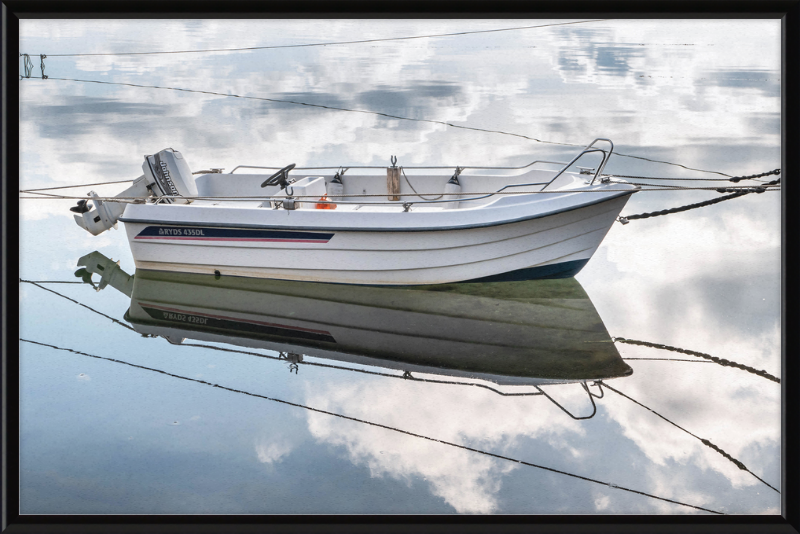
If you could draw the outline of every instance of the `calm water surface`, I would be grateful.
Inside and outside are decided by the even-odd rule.
[[[684,353],[611,341],[621,337],[706,353],[781,377],[780,193],[769,192],[678,214],[614,225],[596,254],[576,279],[420,289],[337,288],[137,273],[124,234],[113,230],[94,238],[75,224],[68,209],[75,200],[20,200],[20,279],[71,283],[20,283],[21,513],[38,514],[337,514],[780,514],[780,385],[763,376]],[[46,55],[47,80],[21,80],[21,189],[135,179],[144,156],[172,146],[184,154],[193,170],[241,165],[388,165],[391,154],[403,165],[521,165],[536,159],[570,159],[576,148],[505,135],[320,108],[164,90],[55,80],[65,78],[176,87],[320,104],[521,134],[543,141],[584,145],[601,136],[613,139],[615,152],[738,176],[780,168],[780,25],[778,21],[612,21],[444,38],[243,52],[174,55],[58,57],[54,54],[249,47],[433,34],[566,21],[27,21],[21,22],[21,52]],[[721,175],[616,155],[605,171],[634,176],[722,179]],[[715,198],[714,191],[684,190],[634,194],[623,215],[662,209]],[[124,185],[94,186],[99,194],[116,194]],[[724,182],[675,182],[680,185],[721,186]],[[59,191],[83,196],[89,187]]]

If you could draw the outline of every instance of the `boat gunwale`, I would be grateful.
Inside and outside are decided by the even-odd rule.
[[[628,191],[624,191],[605,197],[543,213],[534,214],[527,216],[497,221],[449,226],[419,227],[348,227],[291,225],[287,224],[275,225],[236,223],[228,223],[185,221],[174,221],[151,219],[135,219],[123,216],[117,219],[123,223],[202,227],[272,229],[280,230],[290,228],[312,231],[368,232],[393,232],[397,233],[412,232],[428,232],[464,230],[499,226],[547,217],[615,200],[627,195],[631,195],[640,189],[636,187]],[[441,213],[456,213],[460,210],[448,210]]]

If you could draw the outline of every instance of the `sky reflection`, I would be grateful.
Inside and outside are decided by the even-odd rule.
[[[625,20],[438,39],[196,55],[47,57],[48,76],[186,88],[342,107],[522,134],[557,143],[586,144],[596,137],[610,137],[619,152],[738,176],[780,168],[780,22],[771,20]],[[21,480],[23,513],[277,513],[678,514],[703,512],[377,427],[118,364],[21,343]],[[727,513],[779,514],[781,496],[692,436],[611,390],[597,400],[597,416],[577,422],[543,396],[504,397],[483,388],[419,382],[310,365],[332,363],[329,354],[308,349],[296,375],[287,362],[145,338],[33,285],[20,283],[20,336],[396,428]],[[142,157],[169,146],[183,152],[193,169],[241,165],[384,165],[395,154],[403,165],[514,165],[573,156],[576,149],[497,134],[349,112],[156,89],[32,79],[20,81],[20,188],[48,187],[130,179],[141,174]],[[684,213],[615,225],[578,279],[607,335],[667,344],[726,358],[780,376],[780,193],[763,193]],[[707,363],[633,359],[688,357],[651,348],[615,344],[633,374],[608,383],[744,463],[752,472],[780,490],[780,385],[741,370]],[[301,21],[238,20],[140,21],[23,20],[20,51],[39,54],[239,47],[429,34],[524,25],[520,20]],[[73,224],[70,200],[20,200],[20,277],[27,280],[75,280],[76,259],[96,249],[133,275],[133,259],[120,230],[93,237]],[[109,287],[97,293],[86,285],[46,286],[122,321],[131,299]],[[633,176],[723,178],[712,174],[620,156],[614,156],[605,170]],[[713,198],[715,191],[680,191],[636,194],[622,214],[657,210]],[[575,415],[591,413],[591,402],[579,383],[542,387]],[[205,344],[277,357],[277,350],[206,339]],[[94,186],[97,193],[117,194],[119,186]],[[66,191],[85,196],[88,187]],[[349,361],[353,369],[376,369]]]

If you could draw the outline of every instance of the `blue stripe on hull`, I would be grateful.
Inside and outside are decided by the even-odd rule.
[[[203,227],[190,226],[192,227],[168,226],[160,225],[158,226],[148,226],[136,235],[134,239],[169,239],[220,240],[285,241],[300,242],[304,241],[327,242],[333,237],[335,233],[327,233],[286,230],[277,230]]]
[[[544,279],[567,278],[573,277],[588,263],[588,259],[575,260],[554,264],[516,270],[496,275],[467,280],[459,283],[495,282],[512,281],[522,281],[538,279]]]

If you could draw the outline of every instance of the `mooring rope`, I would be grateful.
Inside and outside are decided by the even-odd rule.
[[[96,310],[88,306],[62,294],[50,289],[45,287],[34,281],[20,279],[19,280],[20,283],[28,283],[59,296],[83,307],[112,321],[117,324],[126,328],[132,331],[136,331],[128,325],[114,318]]]
[[[692,178],[678,178],[656,177],[610,174],[601,174],[602,177],[609,178],[640,179],[659,181],[721,181],[738,182],[742,180],[754,180],[758,178],[773,175],[780,174],[780,169],[774,169],[776,170],[754,175],[720,179]],[[114,181],[42,188],[20,189],[18,193],[36,193],[43,191],[76,188],[132,182],[134,180],[121,180]],[[631,182],[613,182],[616,183],[628,183],[632,185],[636,185],[648,187],[652,187],[654,184],[646,184]],[[683,186],[660,185],[663,188],[690,189]],[[762,183],[762,187],[779,184],[780,180],[776,180],[768,183]],[[416,191],[406,176],[406,182],[418,196],[422,197],[422,195]],[[721,191],[719,188],[708,187],[703,189],[713,189]],[[385,196],[383,195],[366,195],[369,196]],[[405,175],[404,169],[401,167],[404,177]],[[425,193],[429,195],[435,195],[435,193]],[[519,192],[512,192],[518,195]],[[441,198],[442,194],[436,198]],[[503,192],[499,194],[507,194]]]
[[[756,179],[757,178],[764,177],[772,175],[780,175],[782,169],[775,169],[775,170],[759,174],[747,176],[736,177],[732,177],[729,181],[734,182],[738,182],[742,180]]]
[[[395,432],[444,445],[527,466],[548,471],[608,487],[683,506],[715,514],[726,515],[721,512],[655,495],[595,479],[549,467],[477,449],[456,443],[431,437],[390,426],[361,419],[284,400],[228,387],[198,379],[174,374],[158,369],[151,368],[112,358],[94,355],[71,349],[20,338],[20,341],[47,347],[93,358],[121,364],[212,387],[235,393],[246,395],[343,419]]]
[[[508,195],[551,194],[634,192],[677,191],[720,191],[720,187],[692,187],[660,185],[649,188],[636,190],[628,189],[582,189],[560,190],[468,192],[455,193],[456,196],[464,197],[461,201],[476,200],[467,195],[478,196]],[[106,197],[98,196],[99,200],[106,202],[131,203],[142,203],[147,200],[170,199],[177,198],[191,200],[249,201],[281,199],[285,198],[261,195],[249,196],[244,195],[228,197],[218,196],[179,196],[147,197]],[[764,184],[758,187],[738,186],[726,189],[726,191],[736,191],[739,196],[749,193],[758,193],[772,191],[780,191],[779,180],[775,183]],[[93,200],[85,196],[63,195],[31,191],[31,194],[40,195],[35,197],[19,197],[20,199],[55,200]],[[385,197],[387,193],[368,194],[327,195],[330,199],[339,198],[370,198]],[[299,199],[319,199],[319,195],[292,195]],[[370,202],[370,204],[401,205],[398,201]],[[414,204],[429,202],[445,202],[433,200],[434,201],[408,201]],[[637,216],[627,216],[631,218],[646,218]],[[722,200],[715,199],[710,203],[715,203]],[[423,193],[429,195],[436,195],[436,193]],[[344,204],[348,201],[337,201]]]
[[[601,174],[602,177],[632,179],[641,179],[659,181],[723,181],[738,182],[742,180],[754,180],[761,177],[780,174],[780,169],[776,169],[772,171],[754,175],[738,177],[717,179],[713,178],[682,178],[654,177],[611,174]],[[131,182],[134,180],[122,180],[116,181],[52,187],[42,188],[22,189],[18,193],[30,193],[42,191],[64,189],[87,187]],[[211,174],[214,170],[192,172],[192,174]],[[653,184],[642,184],[627,182],[636,185],[650,186]],[[409,182],[409,184],[414,192],[421,196],[413,187]],[[771,182],[763,185],[771,185],[778,182]],[[669,187],[681,187],[679,186],[666,186]],[[408,182],[407,176],[406,181]]]
[[[502,396],[540,396],[542,392],[512,393],[505,393],[484,384],[465,382],[459,382],[412,377],[405,377],[391,374],[320,363],[316,362],[302,362],[306,365],[358,372],[364,374],[374,375],[395,378],[409,378],[414,381],[453,385],[465,385],[483,388]],[[33,281],[20,279],[20,282],[29,283],[51,292],[69,301],[82,306],[132,331],[136,330],[116,319],[94,309],[80,302],[59,293],[43,287],[38,284],[44,283],[85,284],[85,282],[75,281]],[[201,344],[181,343],[180,346],[214,349],[219,351],[237,353],[255,356],[268,359],[278,360],[280,358],[253,352]]]
[[[68,281],[46,280],[39,280],[33,281],[23,280],[27,283],[38,284],[83,284],[86,282],[78,281]],[[21,278],[19,282],[24,282]]]
[[[412,376],[408,373],[403,375],[398,375],[367,370],[308,361],[302,361],[303,365],[307,365],[326,368],[355,372],[363,374],[422,382],[449,385],[456,385],[473,386],[489,390],[501,396],[539,396],[544,394],[540,392],[514,393],[505,393],[484,384],[465,382],[460,382],[420,378]],[[235,349],[231,349],[209,345],[193,343],[182,343],[178,346],[213,349],[225,352],[237,353],[259,357],[272,360],[280,360],[280,358],[264,354]]]
[[[326,109],[334,111],[341,111],[375,115],[392,119],[437,124],[459,129],[512,136],[546,144],[574,147],[581,147],[585,145],[544,140],[521,134],[455,124],[445,121],[398,116],[386,113],[367,110],[352,109],[290,100],[251,96],[192,89],[118,82],[50,77],[51,80],[70,81],[75,82],[125,86],[143,88],[170,90],[189,93],[194,93],[261,101],[284,103],[309,107]],[[722,172],[693,168],[681,164],[616,152],[616,156],[676,166],[692,171],[709,173],[729,177],[731,176]]]
[[[618,216],[617,221],[626,225],[629,220],[642,219],[686,211],[698,208],[704,207],[749,194],[754,193],[760,194],[770,190],[767,186],[779,185],[781,179],[778,179],[758,187],[740,188],[715,188],[719,192],[734,192],[731,194],[701,202],[674,208],[651,212],[632,215]]]
[[[781,379],[770,374],[765,371],[756,369],[733,361],[716,357],[703,353],[660,344],[643,341],[633,340],[620,337],[613,337],[612,341],[628,344],[644,346],[672,351],[700,357],[723,366],[732,367],[740,369],[762,377],[777,383],[781,383]]]
[[[749,473],[761,482],[775,491],[780,494],[780,491],[762,479],[757,475],[751,471],[740,461],[734,458],[723,450],[708,440],[698,436],[650,408],[620,391],[612,387],[605,383],[602,383],[605,387],[614,392],[642,407],[679,429],[697,439],[705,445],[714,450],[733,463],[740,469]]]
[[[714,362],[702,360],[675,359],[669,358],[622,358],[624,361],[635,360],[663,361],[676,361],[681,362],[702,363],[714,363]]]
[[[29,193],[41,191],[73,188],[88,187],[92,186],[113,184],[124,183],[129,183],[134,180],[119,180],[121,181],[116,181],[96,183],[85,184],[65,186],[52,187],[31,189],[19,190],[20,193]]]
[[[308,43],[231,48],[161,51],[139,52],[76,53],[70,54],[50,54],[51,57],[106,56],[158,55],[173,54],[205,53],[249,51],[275,49],[315,47],[325,47],[339,45],[366,44],[370,43],[448,37],[513,31],[581,24],[607,21],[611,19],[587,20],[512,27],[480,30],[470,30],[458,32],[435,34],[354,40],[346,41],[335,41],[312,43]]]
[[[436,200],[441,199],[444,195],[444,193],[439,194],[439,195],[432,198],[427,198],[421,194],[416,191],[416,190],[410,182],[405,172],[403,167],[400,167],[400,170],[404,177],[406,182],[415,194],[424,200]]]
[[[599,176],[614,178],[637,179],[661,181],[720,181],[737,183],[742,180],[754,180],[758,178],[763,177],[780,174],[780,169],[774,169],[776,170],[758,174],[746,176],[739,176],[728,178],[690,178],[668,177],[655,177],[632,175],[610,174],[604,173]]]

